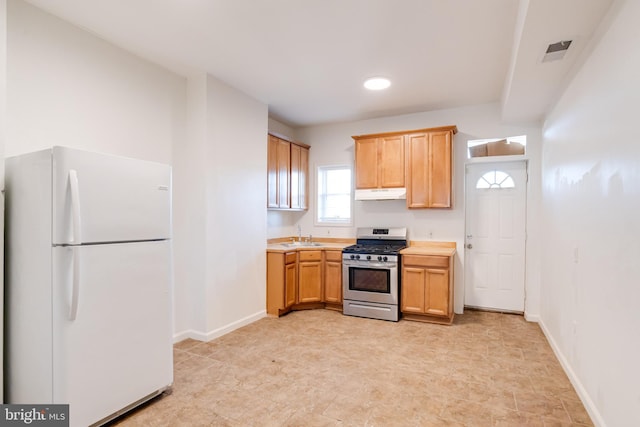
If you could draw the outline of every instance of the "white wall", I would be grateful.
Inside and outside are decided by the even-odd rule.
[[[266,138],[268,126],[267,106],[228,86],[210,75],[200,75],[189,78],[189,137],[187,143],[176,152],[176,182],[176,192],[182,193],[181,202],[176,202],[175,231],[176,290],[180,295],[176,300],[176,340],[188,337],[203,340],[209,340],[265,316],[266,288],[265,284],[266,270],[265,244],[267,239],[266,198]]]
[[[148,62],[20,0],[8,0],[7,90],[8,104],[6,156],[47,148],[56,144],[171,164],[173,141],[184,139],[184,124],[186,79]]]
[[[292,127],[276,120],[272,118],[268,118],[268,132],[271,133],[277,134],[282,137],[288,140],[295,140],[296,136],[296,130]]]
[[[173,202],[174,206],[173,219],[174,289],[174,331],[180,333],[191,330],[206,331],[206,307],[203,287],[206,280],[206,264],[207,260],[206,243],[207,216],[206,203],[206,178],[207,164],[205,156],[206,150],[206,110],[207,106],[206,75],[189,77],[187,88],[187,130],[185,139],[174,144],[173,151]]]
[[[640,140],[637,129],[640,100],[640,34],[637,29],[640,18],[640,1],[618,1],[613,9],[609,28],[566,90],[544,125],[543,161],[543,205],[544,227],[541,298],[542,302],[541,324],[598,426],[640,426],[640,318],[638,306],[640,299]]]
[[[249,323],[266,314],[266,264],[265,247],[267,236],[266,230],[267,146],[266,142],[268,113],[267,106],[211,77],[207,76],[207,144],[205,156],[207,164],[206,184],[207,210],[207,275],[206,279],[207,323],[207,340],[220,335],[236,327]]]
[[[466,158],[466,144],[467,140],[528,134],[527,150],[530,158],[530,181],[529,196],[532,201],[528,207],[530,215],[530,228],[539,231],[538,215],[534,215],[539,197],[539,159],[541,130],[538,124],[515,126],[502,124],[499,104],[482,105],[398,116],[296,129],[296,134],[300,141],[311,145],[310,154],[310,208],[308,213],[281,213],[291,218],[282,221],[282,227],[274,226],[275,221],[270,221],[269,237],[295,235],[297,224],[301,225],[303,234],[312,234],[319,237],[355,237],[355,227],[372,225],[407,226],[410,240],[456,241],[459,252],[456,258],[455,275],[455,311],[461,313],[463,306],[464,279],[463,275],[464,255],[464,166]],[[404,200],[392,201],[355,201],[354,227],[318,227],[314,225],[315,191],[315,171],[317,166],[332,164],[354,164],[354,150],[353,135],[416,129],[442,126],[457,125],[458,131],[454,138],[453,157],[453,208],[444,210],[431,209],[417,210],[407,210]],[[535,273],[527,271],[527,303],[526,310],[529,317],[536,319],[539,311],[539,279]],[[527,241],[527,263],[539,264],[539,243],[534,235]]]
[[[155,65],[19,0],[8,0],[8,87],[7,156],[61,145],[167,163],[173,165],[174,273],[174,329],[177,339],[188,337],[209,339],[263,316],[265,307],[266,174],[267,107],[210,76],[182,77]]]
[[[4,154],[5,140],[6,118],[6,36],[7,32],[6,17],[6,0],[0,0],[0,189],[4,190]],[[0,259],[4,260],[4,192],[0,193]],[[3,323],[4,317],[3,313],[4,299],[4,292],[0,290],[0,366],[2,366],[3,344],[4,340],[3,335],[4,328]],[[3,369],[0,369],[0,403],[4,403],[3,396]],[[0,289],[4,289],[3,281],[4,273],[4,263],[0,263]]]

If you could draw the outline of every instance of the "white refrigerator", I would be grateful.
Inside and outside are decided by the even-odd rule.
[[[105,422],[116,415],[167,390],[173,382],[172,349],[171,170],[167,165],[59,147],[46,150],[6,159],[6,201],[5,402],[27,404],[70,404],[70,426],[84,426]]]

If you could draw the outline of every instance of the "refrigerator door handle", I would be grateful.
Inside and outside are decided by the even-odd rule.
[[[79,186],[77,174],[76,170],[71,169],[69,172],[69,181],[71,193],[71,202],[73,229],[73,235],[71,239],[71,243],[76,244],[82,243],[81,232],[80,198],[79,190]]]
[[[71,296],[69,316],[69,321],[75,321],[77,316],[78,306],[79,293],[80,281],[80,248],[74,247],[70,249],[73,251],[72,263],[73,261],[73,266],[72,273],[73,271],[72,283]]]

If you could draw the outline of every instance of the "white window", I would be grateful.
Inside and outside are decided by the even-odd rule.
[[[483,189],[496,188],[501,189],[510,188],[514,188],[515,184],[513,178],[508,174],[502,171],[495,170],[486,173],[477,181],[476,186],[477,189]]]
[[[317,168],[317,198],[316,221],[316,225],[343,225],[348,226],[352,224],[352,171],[350,166],[321,166]]]
[[[524,155],[526,151],[527,139],[526,135],[501,138],[471,140],[467,141],[467,157],[470,159],[509,155]]]

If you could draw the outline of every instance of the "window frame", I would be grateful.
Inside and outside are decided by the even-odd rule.
[[[316,166],[315,183],[315,196],[314,219],[314,224],[317,226],[342,227],[352,227],[354,223],[354,169],[352,165],[346,164],[328,164]],[[350,173],[349,194],[349,205],[350,213],[348,221],[346,220],[320,220],[320,209],[321,205],[320,200],[321,195],[320,190],[321,185],[320,176],[321,171],[336,170],[341,170],[344,169],[348,169]]]
[[[503,171],[498,169],[494,169],[485,173],[477,180],[475,185],[475,189],[486,190],[504,190],[511,189],[515,188],[515,181],[509,173]],[[498,183],[498,174],[504,174],[504,176]],[[488,186],[480,186],[480,184],[483,180]],[[491,181],[487,177],[493,173],[493,177]]]

